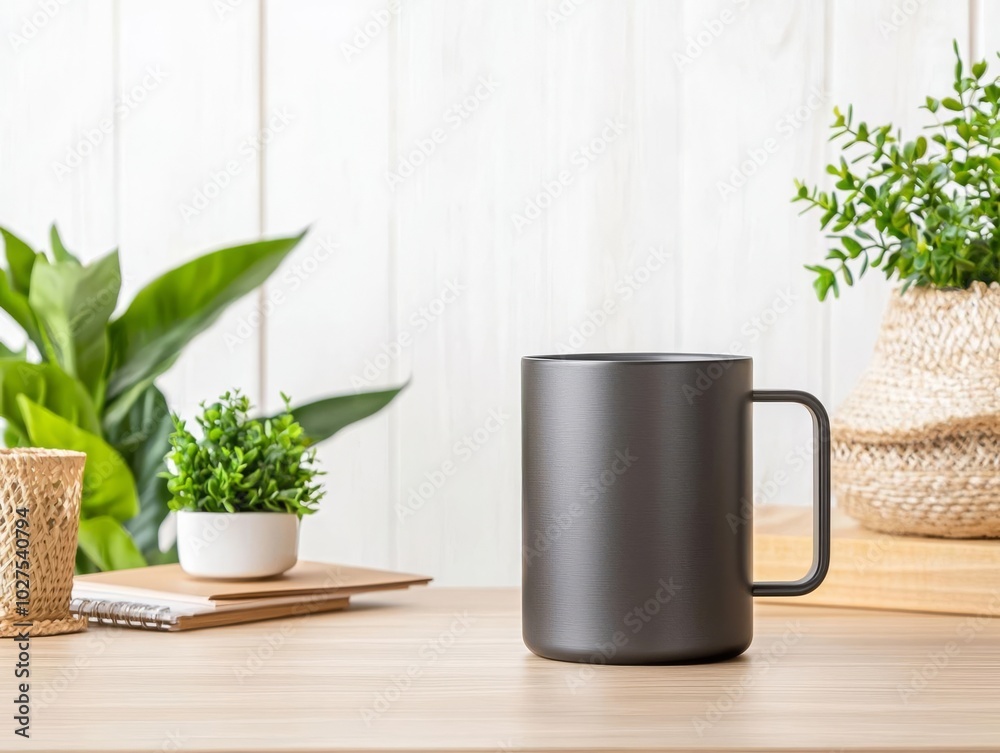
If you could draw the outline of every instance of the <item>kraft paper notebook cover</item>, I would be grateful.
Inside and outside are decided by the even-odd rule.
[[[347,596],[364,592],[405,588],[428,583],[431,579],[425,576],[334,564],[301,561],[284,575],[262,580],[232,581],[195,578],[184,573],[178,564],[172,564],[78,576],[74,581],[74,597],[106,599],[120,597],[150,601],[158,600],[204,605],[228,601],[242,601],[267,598],[323,596]]]

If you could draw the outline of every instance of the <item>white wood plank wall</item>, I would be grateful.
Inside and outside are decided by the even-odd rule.
[[[863,118],[917,127],[923,95],[948,89],[952,38],[993,60],[1000,45],[1000,0],[375,0],[7,0],[0,10],[0,221],[42,244],[52,219],[87,259],[118,245],[122,251],[126,298],[156,274],[217,245],[313,227],[302,248],[261,294],[244,301],[193,346],[163,383],[176,408],[186,411],[234,384],[271,409],[282,389],[299,399],[414,379],[393,408],[322,447],[330,493],[323,510],[305,524],[303,552],[308,557],[425,571],[447,584],[513,584],[519,579],[519,356],[556,349],[738,351],[754,355],[757,386],[811,389],[835,408],[867,363],[888,289],[874,277],[833,304],[818,304],[802,265],[825,252],[815,217],[799,218],[788,201],[794,176],[822,180],[831,107],[851,103]],[[808,504],[808,419],[792,407],[757,410],[755,475],[759,501]]]

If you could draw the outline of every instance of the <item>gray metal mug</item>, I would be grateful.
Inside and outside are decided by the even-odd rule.
[[[830,557],[829,419],[821,403],[807,392],[753,390],[752,359],[744,356],[638,353],[524,357],[522,361],[522,427],[523,639],[530,650],[543,657],[567,661],[625,664],[713,661],[740,655],[752,641],[752,596],[798,596],[812,591],[825,579]],[[752,406],[753,402],[796,402],[811,412],[814,430],[814,560],[809,574],[795,582],[752,583]]]

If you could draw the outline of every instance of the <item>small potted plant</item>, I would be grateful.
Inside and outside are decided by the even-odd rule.
[[[978,62],[966,73],[956,44],[954,94],[940,99],[928,97],[922,107],[934,117],[928,133],[906,141],[889,125],[876,126],[854,121],[852,110],[835,110],[832,139],[842,141],[845,155],[825,169],[837,179],[835,189],[826,193],[797,181],[794,199],[822,212],[821,225],[837,243],[826,256],[829,265],[810,266],[820,301],[875,268],[899,285],[899,293],[890,299],[870,367],[839,410],[833,424],[833,482],[839,505],[867,526],[888,532],[957,537],[1000,537],[1000,155],[1000,78],[986,78],[987,62]]]
[[[202,413],[196,419],[202,434],[196,438],[176,414],[173,418],[175,431],[170,436],[171,449],[166,458],[170,508],[177,513],[178,554],[181,567],[190,575],[212,578],[245,579],[275,576],[289,570],[297,561],[299,522],[302,516],[314,512],[324,493],[316,478],[322,473],[316,468],[315,451],[289,409],[290,399],[284,395],[285,411],[271,419],[249,418],[250,400],[236,391],[224,393],[216,403],[202,405]]]

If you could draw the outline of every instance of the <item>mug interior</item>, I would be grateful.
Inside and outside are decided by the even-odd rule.
[[[750,356],[729,354],[669,353],[637,352],[639,353],[593,353],[550,355],[525,356],[523,360],[544,361],[585,362],[606,362],[617,363],[630,362],[653,363],[687,363],[729,361],[750,360]]]

